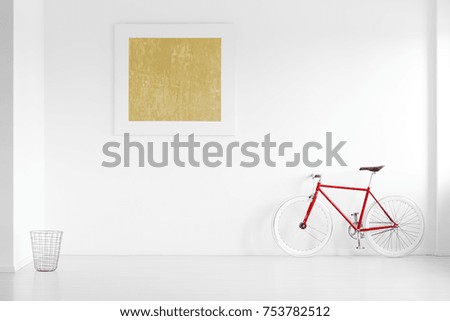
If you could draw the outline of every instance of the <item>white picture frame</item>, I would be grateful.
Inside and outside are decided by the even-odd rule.
[[[116,24],[114,32],[115,36],[115,97],[114,134],[119,135],[126,133],[133,135],[188,135],[192,134],[199,135],[234,135],[235,129],[235,96],[234,33],[232,24]],[[129,51],[129,38],[221,38],[221,121],[130,121],[128,105],[129,81]]]

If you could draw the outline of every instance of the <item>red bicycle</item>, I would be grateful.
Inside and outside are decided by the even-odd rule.
[[[361,249],[361,239],[365,238],[373,249],[380,254],[391,257],[398,257],[408,255],[418,247],[423,237],[424,231],[424,219],[420,209],[413,201],[401,196],[390,196],[378,200],[372,192],[370,186],[374,174],[381,170],[384,166],[375,167],[361,167],[360,170],[366,170],[371,172],[370,180],[367,188],[362,188],[321,184],[321,175],[312,175],[314,189],[310,196],[300,196],[287,200],[278,208],[273,221],[273,228],[274,236],[279,246],[290,255],[301,257],[311,256],[323,248],[330,239],[332,232],[332,220],[329,211],[325,205],[317,199],[320,193],[349,224],[348,231],[350,236],[358,241],[357,249]],[[352,213],[353,221],[340,209],[326,193],[324,189],[335,189],[366,192],[360,213]],[[369,197],[375,201],[366,209]]]

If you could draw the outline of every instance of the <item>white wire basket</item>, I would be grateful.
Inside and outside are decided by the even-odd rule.
[[[57,268],[59,259],[61,243],[63,232],[55,230],[36,230],[30,232],[33,254],[34,266],[37,271],[42,272],[48,272],[55,271]]]

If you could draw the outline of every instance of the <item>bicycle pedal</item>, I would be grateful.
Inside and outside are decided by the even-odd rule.
[[[366,248],[363,246],[357,246],[356,249],[359,250],[363,250]]]

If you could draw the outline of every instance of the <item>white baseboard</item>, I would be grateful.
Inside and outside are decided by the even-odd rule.
[[[15,262],[15,271],[13,272],[16,272],[23,268],[27,265],[31,263],[33,260],[31,256],[30,256]]]
[[[323,256],[375,256],[379,254],[373,250],[367,245],[365,245],[365,249],[357,250],[356,248],[344,249],[329,249],[325,248],[319,251],[316,255]],[[280,249],[261,249],[249,251],[245,253],[233,254],[229,255],[252,255],[259,256],[257,255],[267,256],[288,255]],[[435,251],[428,249],[419,249],[415,251],[410,255],[435,255]],[[222,255],[220,254],[214,254],[217,255]],[[450,251],[447,252],[450,253]]]
[[[316,254],[322,256],[376,256],[380,255],[369,247],[365,245],[365,249],[358,250],[356,249],[323,249]],[[419,255],[419,256],[430,255],[430,256],[435,255],[433,250],[420,249],[415,251],[410,255],[416,256]],[[274,253],[272,250],[271,253],[262,251],[262,253],[256,253],[252,255],[282,255],[285,253],[279,252]]]
[[[125,253],[73,253],[62,255],[62,257],[67,256],[279,256],[288,255],[280,249],[275,248],[273,249],[259,249],[236,251],[202,250],[197,250],[189,253],[174,251],[167,251],[147,253],[131,253],[133,254]],[[356,250],[355,248],[349,249],[323,249],[316,254],[320,256],[369,256],[380,255],[373,250],[367,246],[362,250]],[[436,255],[434,250],[423,249],[415,250],[412,255]],[[444,256],[446,254],[439,254]]]
[[[32,257],[30,256],[15,262],[15,266],[0,266],[0,273],[13,273],[18,271],[26,266],[32,262]]]
[[[450,256],[450,250],[436,250],[434,254],[436,256]]]
[[[0,273],[11,273],[15,272],[15,270],[14,266],[0,266]]]

